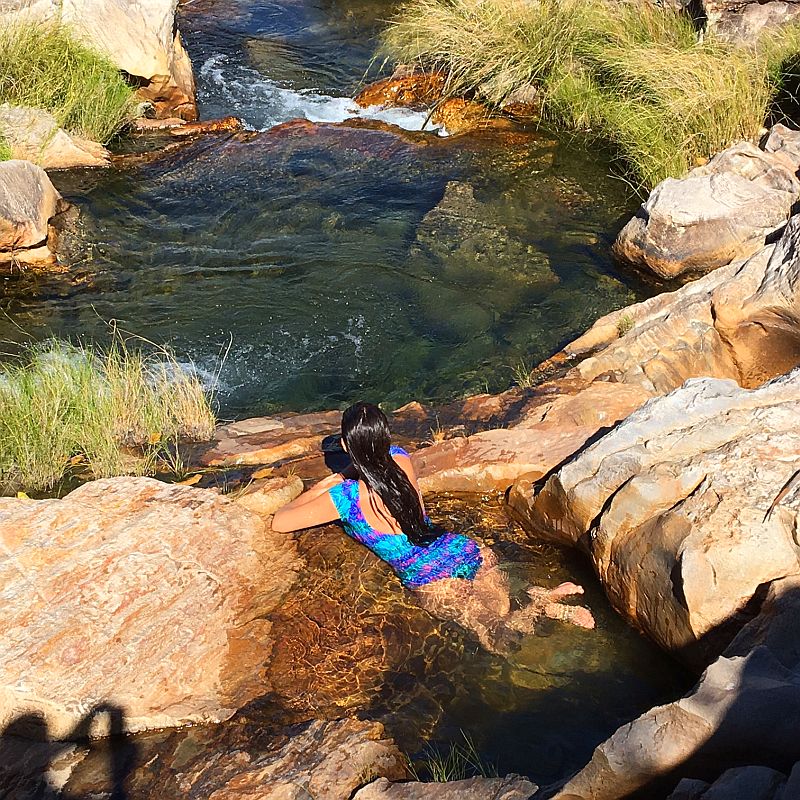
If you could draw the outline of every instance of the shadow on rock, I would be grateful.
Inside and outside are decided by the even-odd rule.
[[[5,800],[83,800],[83,796],[71,794],[65,786],[73,770],[94,751],[102,751],[106,756],[103,775],[99,777],[91,797],[101,796],[110,800],[129,800],[124,784],[136,761],[137,748],[134,742],[125,736],[125,715],[121,708],[108,704],[99,704],[91,709],[67,735],[63,741],[52,741],[45,717],[38,713],[24,714],[9,722],[0,734],[0,796]],[[101,735],[105,739],[91,739]]]

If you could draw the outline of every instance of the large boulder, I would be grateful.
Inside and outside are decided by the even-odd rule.
[[[800,5],[792,0],[788,2],[763,0],[704,0],[703,4],[707,20],[707,27],[720,37],[736,43],[751,44],[755,43],[761,35],[783,25],[795,22],[800,14]]]
[[[56,214],[65,209],[66,205],[43,169],[29,162],[20,160],[0,161],[0,264],[7,262],[35,263],[51,261],[53,256],[46,243],[50,232],[49,222]]]
[[[800,611],[800,579],[797,575],[771,583],[759,615],[746,625],[721,656],[708,667],[695,687],[684,697],[672,703],[654,708],[620,729],[596,749],[590,762],[557,793],[552,800],[618,800],[638,790],[639,796],[664,797],[678,784],[671,796],[674,800],[773,800],[790,800],[799,796],[800,768],[795,767],[787,781],[783,776],[800,757],[800,741],[796,735],[800,711],[800,651],[796,629],[797,616]],[[707,781],[715,781],[709,789]]]
[[[122,70],[141,84],[139,94],[143,99],[153,102],[159,116],[176,116],[189,120],[197,119],[194,81],[191,63],[175,24],[176,0],[37,0],[9,0],[0,7],[0,24],[33,24],[42,19],[57,20],[69,25],[78,37],[89,46],[105,55]]]
[[[65,132],[49,112],[39,109],[11,106],[5,104],[0,106],[0,134],[10,147],[13,158],[30,161],[46,169],[57,169],[79,167],[106,166],[109,162],[109,153],[102,145]]]
[[[128,731],[227,719],[246,702],[268,691],[264,669],[271,648],[270,624],[264,617],[275,608],[293,581],[300,561],[291,538],[273,533],[262,517],[210,491],[166,484],[148,478],[117,478],[88,483],[60,500],[0,499],[0,584],[3,588],[3,614],[0,623],[0,725],[22,718],[39,718],[51,738],[67,738],[83,730],[94,707],[118,709],[122,717],[116,727]]]
[[[724,646],[729,626],[738,624],[762,586],[778,578],[800,572],[800,547],[795,536],[800,520],[800,486],[798,464],[800,449],[800,368],[755,390],[744,390],[731,380],[697,379],[666,396],[652,400],[552,475],[538,493],[529,481],[518,481],[509,500],[529,529],[555,542],[580,547],[588,554],[614,607],[665,649],[696,665],[705,663]]]
[[[687,274],[706,272],[752,254],[763,247],[767,238],[783,226],[800,194],[800,184],[796,175],[799,163],[794,150],[766,151],[744,142],[732,146],[681,179],[668,178],[654,189],[635,217],[624,227],[614,245],[614,253],[620,259],[668,279]],[[798,141],[800,134],[795,133],[793,140]]]

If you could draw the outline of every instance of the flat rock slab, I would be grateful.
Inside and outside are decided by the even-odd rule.
[[[416,451],[412,458],[423,492],[472,492],[503,491],[521,478],[535,482],[555,468],[599,433],[610,428],[653,395],[641,386],[601,382],[591,384],[574,395],[560,395],[529,407],[513,427],[482,432],[469,437],[456,438]]]
[[[45,110],[5,105],[0,105],[0,133],[10,146],[13,158],[30,161],[46,169],[107,166],[110,158],[109,152],[100,144],[67,133],[58,124],[54,116]]]
[[[168,484],[145,478],[117,478],[88,483],[60,500],[0,499],[0,579],[4,609],[0,625],[0,724],[7,724],[23,715],[38,715],[52,738],[68,738],[81,728],[94,707],[111,707],[122,715],[121,729],[129,731],[227,719],[242,705],[265,691],[264,664],[271,648],[270,625],[263,617],[275,608],[293,582],[299,562],[292,539],[266,530],[263,518],[213,492]]]

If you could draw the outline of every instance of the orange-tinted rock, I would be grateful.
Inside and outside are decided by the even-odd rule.
[[[117,478],[88,483],[60,500],[0,499],[0,579],[4,588],[4,605],[0,628],[0,724],[31,712],[43,715],[50,737],[71,737],[95,703],[108,704],[121,711],[121,729],[132,731],[204,721],[222,721],[264,690],[264,663],[271,647],[270,624],[264,617],[276,607],[294,580],[299,561],[292,538],[270,532],[261,517],[210,491],[166,484],[148,478]]]
[[[364,88],[355,98],[355,102],[362,107],[378,106],[423,107],[430,107],[444,96],[446,80],[443,74],[418,72],[402,77],[392,77],[378,81]]]
[[[233,132],[237,132],[243,129],[243,125],[242,120],[234,116],[228,116],[219,119],[197,122],[191,122],[170,128],[171,135],[178,137],[200,135],[210,133]]]
[[[213,447],[202,455],[202,463],[218,466],[241,465],[269,465],[286,459],[295,458],[321,452],[323,437],[339,433],[342,413],[334,411],[293,416],[256,418],[218,428]]]
[[[502,130],[515,130],[515,124],[511,119],[494,114],[485,104],[472,100],[468,100],[461,98],[449,98],[437,104],[431,116],[431,121],[435,124],[442,124],[449,134],[456,134],[485,129]]]
[[[597,381],[575,395],[560,395],[531,407],[526,414],[510,428],[486,431],[469,437],[452,439],[415,452],[413,459],[423,491],[447,491],[470,492],[503,491],[520,479],[535,482],[583,446],[588,440],[625,417],[653,395],[640,387]]]
[[[354,795],[353,800],[528,800],[538,787],[526,779],[514,774],[500,778],[477,778],[431,783],[412,782],[392,783],[382,778],[360,790]]]
[[[280,508],[294,499],[302,493],[304,487],[301,478],[296,476],[268,478],[264,480],[259,480],[249,485],[240,493],[233,498],[236,503],[263,517],[271,516]]]

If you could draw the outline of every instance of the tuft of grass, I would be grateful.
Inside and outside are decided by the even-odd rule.
[[[424,758],[411,765],[409,769],[416,780],[427,780],[431,782],[445,782],[462,780],[473,777],[497,777],[498,773],[496,766],[488,763],[480,756],[472,738],[463,730],[461,731],[462,741],[453,742],[447,751],[443,752],[433,745],[426,745]]]
[[[129,348],[118,336],[105,351],[55,340],[30,348],[19,361],[0,366],[0,492],[11,493],[22,489],[38,492],[49,491],[77,470],[95,477],[154,474],[166,442],[209,439],[216,423],[209,399],[196,375],[182,369],[163,348],[150,355]]]
[[[11,159],[12,155],[11,147],[5,137],[0,134],[0,162]]]
[[[112,61],[81,44],[68,28],[60,24],[40,22],[7,26],[0,31],[0,103],[45,109],[53,114],[61,127],[71,133],[106,144],[134,115],[135,106],[132,89]]]
[[[631,313],[626,313],[618,318],[616,325],[618,337],[621,338],[633,329],[635,322],[634,318]]]
[[[533,369],[524,359],[520,359],[511,369],[514,383],[521,388],[531,388],[536,385],[536,377]]]
[[[382,48],[386,57],[417,63],[445,74],[448,94],[477,92],[491,103],[500,104],[515,88],[533,84],[543,99],[543,119],[557,127],[583,131],[610,142],[627,164],[640,189],[650,188],[668,176],[676,177],[738,140],[756,140],[795,55],[800,51],[800,26],[788,27],[763,35],[755,48],[736,46],[709,34],[698,36],[689,17],[678,10],[657,6],[648,0],[633,0],[623,3],[606,0],[411,0],[396,16],[383,35]]]

